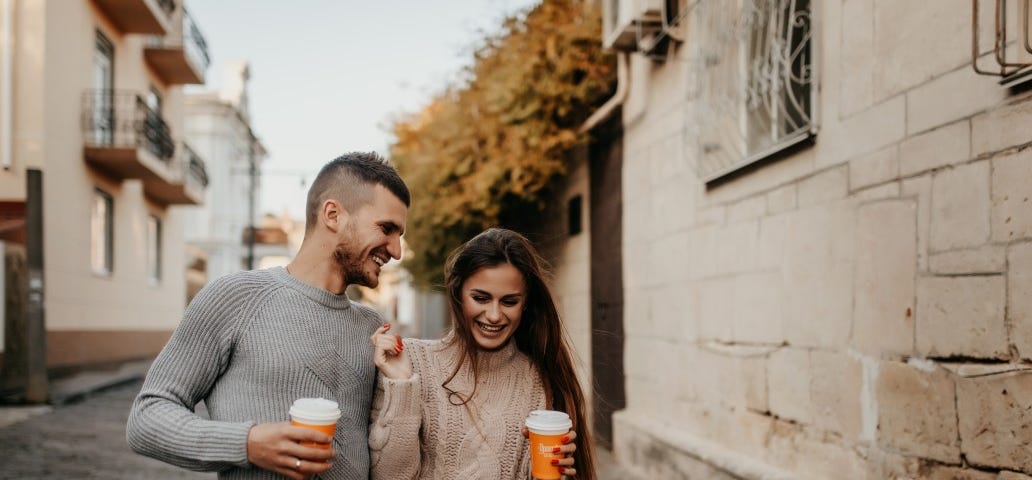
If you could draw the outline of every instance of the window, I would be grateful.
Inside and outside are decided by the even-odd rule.
[[[95,90],[95,97],[91,115],[93,137],[92,142],[97,145],[110,145],[113,139],[114,121],[113,83],[114,73],[114,48],[112,43],[98,30],[95,34],[95,49],[93,61],[93,86]]]
[[[149,215],[147,219],[147,226],[146,230],[147,234],[147,244],[146,248],[148,277],[152,284],[160,283],[161,277],[162,235],[162,224],[160,219],[153,215]]]
[[[91,209],[91,265],[94,272],[103,275],[110,275],[113,270],[113,199],[109,194],[97,188],[94,192]]]
[[[694,30],[697,37],[692,73],[695,78],[697,102],[690,102],[694,111],[694,135],[688,136],[698,141],[699,175],[706,181],[711,181],[812,138],[816,133],[815,111],[816,69],[813,62],[810,0],[740,0],[729,5],[723,1],[702,0],[696,8]]]
[[[583,200],[581,195],[576,195],[568,200],[567,211],[568,235],[572,236],[581,233],[582,229],[582,224]]]

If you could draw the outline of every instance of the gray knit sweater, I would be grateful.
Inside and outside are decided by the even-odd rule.
[[[187,309],[182,322],[152,366],[131,410],[127,427],[127,440],[134,451],[190,470],[219,471],[219,479],[280,479],[278,475],[249,464],[246,455],[246,438],[253,424],[289,420],[288,408],[299,397],[323,397],[339,402],[342,413],[332,445],[336,453],[333,468],[320,476],[324,479],[367,479],[369,474],[368,421],[376,374],[369,337],[383,321],[374,310],[295,279],[283,267],[234,274],[216,280],[202,290]],[[194,414],[194,407],[203,399],[212,420],[206,420]]]

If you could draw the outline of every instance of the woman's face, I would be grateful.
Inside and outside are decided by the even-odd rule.
[[[466,279],[462,286],[462,309],[464,317],[478,346],[484,350],[495,350],[505,345],[519,325],[526,300],[526,287],[522,274],[513,266],[507,263],[491,267],[482,268]]]

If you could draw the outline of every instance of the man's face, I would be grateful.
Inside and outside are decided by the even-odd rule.
[[[374,185],[372,202],[358,207],[356,211],[350,212],[345,223],[338,233],[338,240],[334,253],[334,257],[340,268],[346,284],[355,284],[375,288],[378,284],[378,277],[382,266],[391,259],[401,259],[401,247],[400,240],[406,226],[407,206],[383,185]]]

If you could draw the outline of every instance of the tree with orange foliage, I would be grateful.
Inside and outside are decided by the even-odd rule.
[[[545,0],[521,17],[506,18],[501,34],[486,39],[476,53],[463,83],[448,88],[417,113],[396,120],[391,127],[394,138],[389,155],[414,193],[406,237],[413,254],[406,261],[406,267],[421,284],[441,284],[443,262],[448,252],[487,227],[543,208],[542,195],[564,171],[571,151],[588,140],[577,128],[612,93],[616,71],[613,55],[601,48],[601,19],[596,2],[573,0]]]

